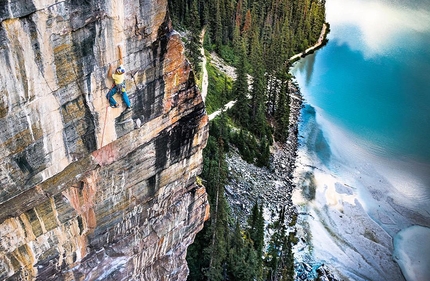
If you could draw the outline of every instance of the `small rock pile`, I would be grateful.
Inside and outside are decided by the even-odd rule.
[[[232,210],[233,215],[238,218],[243,225],[254,204],[257,202],[264,205],[265,211],[273,212],[277,215],[277,211],[281,206],[286,206],[289,214],[295,211],[291,198],[292,187],[291,183],[287,178],[279,177],[273,172],[267,168],[260,168],[248,163],[242,159],[236,150],[233,150],[227,157],[228,168],[229,172],[229,181],[225,188],[227,199]]]
[[[321,281],[338,281],[329,271],[329,270],[326,265],[322,264],[317,264],[311,265],[306,263],[300,262],[296,263],[295,264],[296,277],[295,280],[298,281],[312,281],[316,280]]]

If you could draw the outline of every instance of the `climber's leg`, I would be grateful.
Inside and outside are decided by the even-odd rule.
[[[113,97],[113,96],[117,91],[117,87],[115,86],[113,86],[109,91],[106,96],[107,99],[109,100],[110,106],[115,107],[116,107],[117,103]]]
[[[130,101],[125,88],[125,87],[124,83],[122,86],[121,84],[121,91],[123,100],[127,107],[128,108],[132,107],[131,106]]]

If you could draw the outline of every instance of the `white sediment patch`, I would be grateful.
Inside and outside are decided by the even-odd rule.
[[[387,156],[382,148],[363,140],[339,127],[335,126],[332,122],[321,115],[318,115],[317,119],[324,131],[324,134],[329,144],[333,160],[327,169],[329,173],[334,173],[341,182],[357,189],[358,199],[368,213],[373,208],[382,208],[375,205],[387,204],[387,199],[391,198],[396,205],[403,206],[416,212],[424,216],[430,217],[430,207],[428,203],[430,195],[425,179],[430,182],[430,176],[423,174],[430,169],[426,164],[399,159]],[[417,170],[422,170],[422,177],[417,176]],[[402,226],[393,233],[390,233],[392,236],[405,226]],[[329,179],[322,179],[326,182]]]
[[[399,232],[394,238],[394,258],[398,263],[402,270],[403,274],[408,281],[425,281],[429,280],[430,274],[430,255],[429,257],[430,249],[430,228],[416,225],[414,225]]]
[[[392,253],[393,249],[392,238],[399,230],[405,227],[411,218],[399,211],[408,208],[409,200],[403,199],[404,195],[397,193],[397,189],[392,186],[386,179],[385,171],[379,168],[384,165],[381,157],[376,156],[365,150],[362,141],[356,137],[347,133],[322,116],[317,114],[315,126],[322,128],[324,136],[330,148],[330,159],[319,159],[317,154],[313,151],[307,151],[306,146],[299,149],[298,163],[296,171],[296,179],[302,179],[312,172],[313,182],[316,186],[315,198],[306,205],[302,205],[301,219],[306,221],[311,234],[312,254],[315,259],[325,263],[338,271],[338,277],[351,280],[404,280],[399,268],[393,260]],[[293,203],[302,203],[307,198],[296,192]],[[305,180],[297,184],[302,187]]]
[[[343,211],[343,207],[344,203],[348,203],[354,205],[357,198],[356,194],[341,192],[337,190],[336,186],[339,185],[338,179],[331,175],[325,173],[321,171],[315,170],[314,175],[316,180],[317,186],[322,188],[317,189],[317,193],[320,193],[323,198],[326,205],[332,208],[334,208],[340,211]]]

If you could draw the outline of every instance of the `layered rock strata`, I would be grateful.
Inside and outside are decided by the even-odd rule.
[[[184,55],[184,50],[178,34],[173,31],[166,9],[167,0],[92,0],[82,1],[29,0],[0,2],[0,61],[3,69],[0,73],[0,217],[0,280],[184,280],[188,272],[185,260],[186,250],[209,215],[205,188],[194,181],[201,170],[202,150],[207,140],[207,117],[202,99],[194,81],[193,73]],[[120,95],[115,96],[122,108],[110,108],[105,96],[113,82],[105,78],[110,64],[118,64],[117,45],[122,47],[126,71],[126,88],[133,106],[133,110],[125,110]]]

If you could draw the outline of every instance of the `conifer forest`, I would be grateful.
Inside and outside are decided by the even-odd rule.
[[[227,165],[224,157],[233,146],[239,151],[243,159],[258,166],[269,166],[270,156],[269,148],[275,142],[285,142],[288,134],[289,110],[289,84],[292,78],[289,69],[292,63],[289,58],[315,44],[319,38],[325,19],[325,0],[169,0],[169,10],[175,29],[186,30],[189,35],[186,40],[187,56],[197,74],[201,71],[201,43],[200,36],[205,28],[203,46],[207,52],[215,52],[227,62],[236,68],[236,81],[229,81],[226,77],[220,80],[219,87],[209,86],[208,99],[205,104],[210,108],[210,96],[214,97],[216,103],[223,104],[230,100],[236,100],[234,107],[210,122],[210,135],[204,153],[204,165],[201,177],[207,190],[211,211],[210,218],[205,224],[204,228],[197,236],[194,243],[188,248],[187,259],[190,271],[188,279],[193,281],[204,280],[294,280],[294,259],[291,247],[295,239],[295,234],[287,229],[295,223],[295,218],[287,218],[284,209],[273,215],[273,221],[266,226],[263,216],[262,202],[256,202],[245,224],[241,223],[231,214],[224,192],[224,187],[228,180]],[[264,233],[271,233],[266,238]]]

